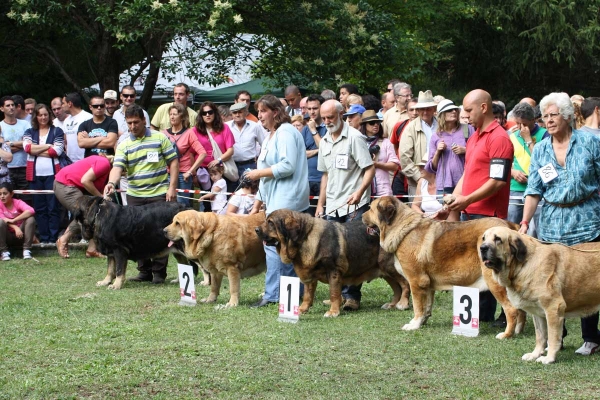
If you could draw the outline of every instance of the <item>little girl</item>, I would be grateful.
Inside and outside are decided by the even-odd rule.
[[[208,168],[209,175],[213,184],[211,188],[212,193],[206,194],[200,197],[199,201],[212,200],[211,208],[214,213],[219,214],[225,214],[227,205],[227,194],[217,194],[221,192],[226,192],[226,182],[223,177],[224,169],[223,165],[217,164],[212,167]]]
[[[238,215],[248,215],[252,208],[254,203],[255,195],[258,190],[259,181],[249,179],[246,172],[251,170],[247,169],[240,180],[240,189],[232,196],[228,204],[226,214],[231,216]]]
[[[8,243],[13,245],[23,244],[23,259],[31,259],[31,249],[36,227],[34,215],[35,213],[34,209],[21,200],[13,199],[13,188],[11,182],[2,182],[0,185],[0,248],[2,261],[10,261],[10,253],[8,250]]]

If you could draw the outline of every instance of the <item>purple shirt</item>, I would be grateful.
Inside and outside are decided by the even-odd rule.
[[[445,188],[451,188],[455,187],[462,176],[464,171],[465,155],[457,155],[452,151],[451,147],[453,143],[466,148],[466,140],[464,136],[462,125],[459,125],[458,128],[451,133],[443,132],[437,132],[433,134],[430,141],[428,162],[425,167],[426,170],[436,175],[436,187],[439,191]],[[433,169],[432,160],[437,150],[439,140],[443,140],[447,146],[440,156],[437,170]],[[468,125],[469,138],[473,134],[474,128]]]
[[[377,168],[375,171],[374,183],[376,187],[375,194],[377,196],[389,196],[393,195],[390,180],[390,174],[388,171]],[[392,143],[386,138],[381,141],[377,140],[377,143],[380,147],[377,162],[383,163],[392,162],[400,166],[400,162],[394,150]]]

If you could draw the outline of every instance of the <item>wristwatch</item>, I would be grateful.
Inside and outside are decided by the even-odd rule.
[[[222,159],[220,158],[218,158],[218,161],[221,166],[223,163]]]
[[[534,141],[529,141],[524,143],[528,146],[532,144],[533,142]]]
[[[318,131],[314,131],[316,132],[311,132],[312,136],[316,136],[318,133]]]

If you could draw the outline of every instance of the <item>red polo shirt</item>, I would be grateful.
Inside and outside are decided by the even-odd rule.
[[[466,196],[474,192],[489,180],[490,164],[491,159],[505,159],[510,160],[507,168],[511,168],[514,155],[514,149],[508,134],[497,122],[493,121],[484,131],[476,130],[467,142],[462,190],[462,195]],[[478,214],[498,217],[506,220],[508,208],[510,191],[510,173],[508,173],[507,184],[493,195],[468,206],[465,211],[469,214]]]

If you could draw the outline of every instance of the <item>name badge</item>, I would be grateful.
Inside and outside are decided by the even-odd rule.
[[[349,160],[348,155],[344,154],[338,154],[337,156],[336,154],[335,165],[337,169],[340,169],[347,170],[348,168]]]
[[[151,162],[154,163],[159,161],[158,152],[148,152],[147,155],[147,162]]]
[[[544,183],[547,183],[553,180],[557,177],[558,177],[558,174],[554,167],[551,163],[549,163],[537,170],[541,178]]]

